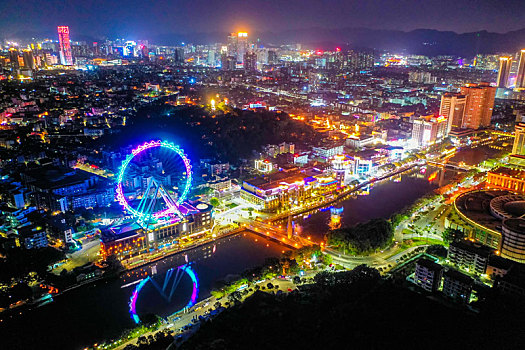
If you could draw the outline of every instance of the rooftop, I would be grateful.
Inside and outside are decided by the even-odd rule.
[[[429,259],[425,258],[422,258],[417,261],[417,265],[420,265],[434,271],[439,271],[443,269],[444,268],[440,265],[434,262]]]
[[[469,240],[460,240],[454,242],[449,245],[452,247],[456,247],[460,249],[474,253],[478,255],[489,256],[493,253],[494,250],[489,247],[473,242]]]
[[[456,270],[452,269],[448,269],[448,270],[444,272],[444,275],[445,279],[449,278],[460,282],[466,284],[472,284],[474,280],[470,277]]]
[[[525,171],[523,170],[506,167],[499,167],[497,168],[489,171],[489,173],[513,178],[525,181]]]

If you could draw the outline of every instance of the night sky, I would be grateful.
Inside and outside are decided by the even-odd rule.
[[[364,27],[376,29],[391,29],[408,30],[424,28],[455,31],[459,33],[482,30],[501,33],[525,28],[525,0],[323,0],[193,0],[189,1],[175,0],[0,0],[0,35],[4,37],[22,32],[49,33],[56,31],[56,25],[69,25],[73,34],[120,36],[130,38],[140,38],[171,33],[183,34],[209,32],[226,32],[243,29],[252,32],[281,31],[317,27],[333,28],[352,27]]]

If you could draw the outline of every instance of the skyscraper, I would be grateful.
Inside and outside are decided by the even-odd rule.
[[[244,70],[247,72],[255,72],[257,69],[257,54],[254,52],[246,52],[244,56]]]
[[[518,64],[517,77],[515,87],[518,88],[525,88],[525,48],[520,51],[519,63]]]
[[[60,48],[60,54],[61,64],[64,65],[69,66],[73,65],[73,59],[71,49],[70,39],[69,32],[69,26],[58,26],[58,32]]]
[[[238,63],[244,64],[244,56],[248,49],[248,34],[245,32],[238,32],[237,35],[237,50],[236,54],[237,62]]]
[[[467,97],[465,108],[465,111],[461,128],[468,128],[477,129],[490,126],[496,90],[496,87],[492,87],[488,82],[483,82],[479,84],[468,84],[462,87],[461,88],[461,94]]]
[[[439,114],[447,118],[447,124],[446,135],[448,135],[452,128],[461,128],[465,112],[466,101],[467,99],[465,95],[454,93],[447,93],[442,96]]]
[[[35,62],[33,54],[34,53],[30,50],[24,50],[23,53],[23,57],[24,67],[33,70],[35,69]]]
[[[508,82],[512,64],[512,57],[507,56],[504,56],[500,57],[500,62],[497,81],[497,87],[500,88],[505,88],[508,86]]]

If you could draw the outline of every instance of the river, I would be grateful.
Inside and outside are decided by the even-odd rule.
[[[128,302],[136,285],[132,283],[152,275],[158,285],[162,285],[167,270],[190,261],[200,283],[198,300],[208,297],[214,282],[263,263],[266,258],[281,255],[285,248],[277,243],[268,242],[252,234],[247,233],[228,237],[191,250],[184,254],[177,254],[150,265],[127,273],[114,280],[98,282],[66,293],[57,297],[54,302],[15,318],[3,321],[0,330],[2,342],[6,349],[81,349],[96,342],[118,336],[123,330],[135,326],[130,316]],[[343,226],[351,225],[380,217],[388,217],[424,195],[449,182],[456,176],[457,172],[429,167],[417,168],[392,178],[375,184],[359,195],[352,196],[332,205],[344,209],[340,219]],[[138,297],[136,307],[138,314],[153,313],[165,316],[179,309],[187,303],[192,291],[190,278],[183,277],[170,302],[161,296],[150,282],[145,286]],[[325,208],[293,218],[297,228],[301,227],[302,233],[321,238],[329,228],[330,210]],[[472,150],[460,151],[452,160],[473,164],[496,155],[493,151],[485,147]]]
[[[230,275],[239,274],[245,270],[262,264],[267,257],[279,257],[286,248],[276,243],[266,241],[250,233],[240,233],[191,250],[184,254],[177,254],[139,269],[128,272],[113,280],[99,282],[70,291],[55,298],[55,301],[13,319],[4,321],[0,329],[3,349],[82,349],[96,342],[117,337],[125,329],[135,325],[130,316],[128,303],[136,284],[129,284],[151,275],[154,267],[158,272],[152,277],[162,285],[166,271],[170,268],[186,263],[186,255],[199,280],[199,290],[198,301],[208,297],[215,281],[226,278]],[[172,303],[167,303],[155,290],[149,282],[138,297],[136,308],[139,314],[154,313],[166,316],[187,303],[191,293],[191,280],[184,276],[175,292]]]

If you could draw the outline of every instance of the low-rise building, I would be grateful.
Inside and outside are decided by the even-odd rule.
[[[469,302],[472,290],[473,280],[472,278],[454,269],[450,269],[444,272],[443,289],[443,294],[448,297],[461,302],[467,303]]]
[[[416,262],[415,279],[415,283],[419,286],[425,290],[429,292],[433,292],[437,291],[441,283],[442,276],[443,270],[442,266],[430,260],[425,258],[421,258]]]
[[[468,240],[460,240],[450,244],[447,257],[452,264],[461,269],[463,269],[470,273],[483,274],[486,272],[488,260],[493,251],[491,248],[482,245]]]
[[[48,243],[47,234],[45,230],[42,226],[32,225],[28,225],[16,229],[19,237],[20,244],[26,249],[34,249],[47,247]]]

